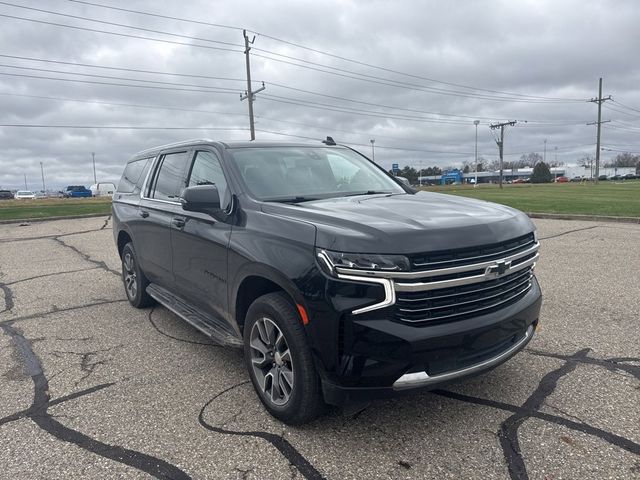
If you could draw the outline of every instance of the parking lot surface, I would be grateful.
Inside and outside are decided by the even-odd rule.
[[[539,330],[524,352],[482,377],[434,391],[374,403],[350,418],[334,411],[306,426],[289,428],[266,414],[253,391],[238,350],[219,347],[161,306],[138,311],[127,304],[120,278],[120,262],[114,246],[108,217],[0,226],[0,477],[21,479],[60,478],[243,478],[512,478],[516,479],[640,478],[640,225],[537,220],[542,247],[537,272],[544,296]]]

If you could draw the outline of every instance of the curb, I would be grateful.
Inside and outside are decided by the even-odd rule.
[[[531,218],[562,220],[575,220],[599,222],[624,223],[640,224],[640,217],[611,216],[595,215],[571,214],[538,213],[530,212],[525,213]]]
[[[103,213],[101,214],[90,214],[74,215],[62,216],[39,218],[13,219],[7,220],[0,220],[0,224],[29,223],[42,222],[59,220],[76,219],[86,218],[105,217],[109,217],[112,213]]]

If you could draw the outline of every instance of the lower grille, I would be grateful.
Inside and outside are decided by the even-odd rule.
[[[499,310],[523,298],[532,287],[533,269],[530,267],[525,269],[493,280],[455,287],[416,292],[397,292],[395,315],[397,319],[406,322],[430,322],[453,321],[489,313]]]

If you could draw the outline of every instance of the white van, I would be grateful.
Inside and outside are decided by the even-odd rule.
[[[116,189],[115,183],[98,183],[90,186],[90,188],[93,197],[109,196],[113,196]]]

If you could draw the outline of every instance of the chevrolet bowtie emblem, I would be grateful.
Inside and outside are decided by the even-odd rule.
[[[493,275],[494,276],[500,276],[506,273],[511,267],[511,261],[500,260],[495,263],[495,265],[488,266],[484,274],[487,276]]]

